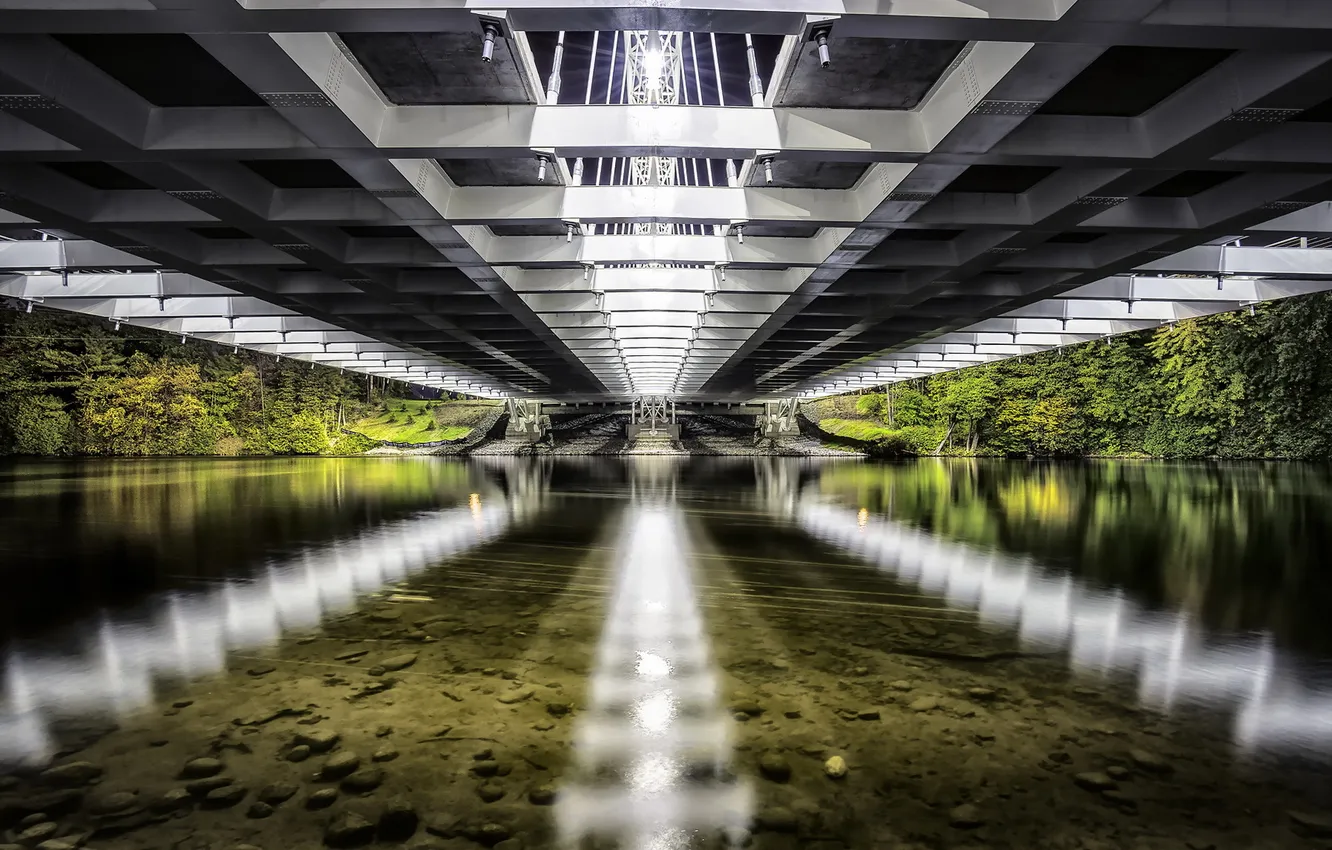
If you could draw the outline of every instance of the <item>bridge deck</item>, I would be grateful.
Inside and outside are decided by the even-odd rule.
[[[880,384],[1328,288],[1332,223],[1332,60],[1326,51],[1332,8],[1251,0],[1192,5],[1145,0],[1015,0],[1005,3],[830,4],[788,0],[669,9],[513,0],[492,17],[452,2],[416,9],[280,0],[249,8],[232,0],[199,0],[183,6],[92,2],[89,10],[0,7],[0,237],[0,294],[14,299],[470,394],[588,402],[657,394],[702,401],[759,401]],[[480,61],[488,26],[495,43],[491,62]],[[818,38],[827,38],[829,68],[820,64]]]

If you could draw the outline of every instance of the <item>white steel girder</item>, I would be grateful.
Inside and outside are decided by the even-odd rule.
[[[46,272],[27,274],[0,275],[0,296],[104,318],[115,326],[130,325],[201,340],[408,382],[417,385],[460,391],[479,396],[497,397],[513,393],[512,388],[477,372],[425,354],[411,352],[247,296],[243,296],[217,284],[182,273],[91,274]]]
[[[1192,278],[1120,275],[1077,288],[1060,297],[1041,301],[933,338],[798,384],[795,388],[804,397],[815,397],[901,381],[1151,328],[1179,320],[1235,310],[1261,302],[1303,294],[1332,290],[1332,277],[1319,280],[1264,279],[1226,277]]]

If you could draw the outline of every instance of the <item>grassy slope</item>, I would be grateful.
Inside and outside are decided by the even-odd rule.
[[[861,440],[871,440],[896,432],[884,426],[868,420],[857,420],[837,418],[824,418],[819,421],[819,427],[831,434]]]
[[[466,401],[436,402],[395,399],[388,402],[388,409],[349,425],[348,429],[373,439],[397,443],[422,443],[460,439],[470,435],[473,429],[494,407],[494,403]]]

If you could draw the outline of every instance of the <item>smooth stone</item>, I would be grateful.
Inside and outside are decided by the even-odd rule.
[[[877,710],[865,710],[859,712],[857,715],[858,719],[864,721],[870,721],[879,720],[881,716],[880,712]]]
[[[181,769],[179,777],[183,779],[195,779],[212,777],[222,772],[224,766],[222,762],[214,758],[203,757],[190,760]]]
[[[1332,837],[1332,816],[1323,814],[1294,811],[1286,811],[1292,824],[1308,835],[1315,837]]]
[[[553,803],[556,797],[556,791],[553,785],[543,784],[530,790],[528,796],[529,801],[535,805],[549,805]]]
[[[51,817],[44,813],[40,812],[28,815],[19,821],[19,827],[26,828],[38,824],[50,821]]]
[[[285,758],[288,762],[298,763],[307,760],[312,754],[311,748],[307,745],[298,745],[289,750]]]
[[[1131,770],[1119,765],[1106,767],[1105,773],[1113,779],[1122,781],[1130,779],[1132,775]]]
[[[1147,772],[1159,774],[1168,774],[1174,771],[1174,766],[1158,754],[1138,748],[1133,748],[1128,751],[1129,758],[1136,767]]]
[[[418,659],[417,653],[407,653],[390,657],[380,662],[378,666],[382,667],[386,671],[391,672],[405,669],[412,666]]]
[[[138,802],[138,797],[136,793],[127,791],[119,791],[95,797],[87,801],[87,807],[94,815],[108,815],[118,813],[134,807]]]
[[[833,756],[824,763],[824,773],[829,777],[835,779],[840,779],[846,776],[848,769],[845,759],[841,756]]]
[[[102,767],[86,761],[76,761],[48,768],[39,774],[38,781],[42,784],[63,788],[75,788],[85,786],[99,780],[103,775],[104,771]]]
[[[912,690],[914,686],[911,682],[904,680],[897,680],[889,683],[889,687],[894,690],[902,692],[906,692]]]
[[[937,708],[939,704],[937,698],[931,697],[919,697],[911,702],[908,706],[909,709],[916,712],[926,712]]]
[[[1090,791],[1098,792],[1117,789],[1118,785],[1116,781],[1106,774],[1101,772],[1085,772],[1074,775],[1074,782],[1080,787]]]
[[[340,848],[355,847],[370,843],[374,839],[376,830],[374,824],[356,812],[344,811],[334,816],[326,827],[323,838],[324,844],[330,847]]]
[[[167,791],[160,797],[152,803],[150,807],[153,812],[166,813],[173,812],[186,807],[192,799],[190,792],[183,788],[175,788]]]
[[[186,783],[185,788],[188,793],[195,797],[203,797],[215,790],[232,784],[233,780],[228,777],[211,777],[211,778],[196,780]]]
[[[374,621],[391,623],[401,620],[402,612],[398,610],[387,609],[368,613],[368,618]]]
[[[386,804],[378,820],[378,836],[381,840],[399,842],[407,840],[415,834],[419,826],[420,818],[411,802],[403,797],[393,797]]]
[[[334,656],[334,660],[338,661],[347,662],[360,659],[369,653],[367,650],[353,650]]]
[[[324,788],[316,791],[310,794],[305,803],[305,808],[310,809],[323,809],[332,805],[337,800],[339,793],[337,789],[333,788]]]
[[[975,804],[962,804],[949,811],[949,824],[954,827],[966,829],[980,827],[986,822]]]
[[[19,833],[14,839],[21,845],[32,846],[48,839],[54,838],[59,829],[58,824],[48,821],[28,827]]]
[[[322,753],[330,750],[340,741],[340,735],[335,731],[328,729],[311,729],[298,732],[295,737],[294,742],[297,746],[304,746],[314,753]]]
[[[572,709],[571,704],[555,702],[546,704],[547,713],[555,717],[562,717],[568,715]]]
[[[982,687],[972,687],[967,689],[967,694],[971,699],[984,702],[993,701],[997,696],[996,691],[990,688]]]
[[[471,835],[476,841],[489,847],[493,847],[510,838],[512,833],[509,828],[497,823],[485,823]]]
[[[498,774],[499,763],[492,760],[476,761],[471,768],[470,772],[479,777],[490,777]]]
[[[786,719],[799,719],[802,717],[802,713],[798,710],[787,710],[782,713]]]
[[[269,817],[274,813],[274,809],[272,805],[259,801],[252,803],[246,812],[246,817],[252,819],[261,819]]]
[[[359,757],[353,753],[344,751],[334,754],[327,759],[321,769],[319,775],[321,779],[330,781],[340,779],[353,773],[360,765]]]
[[[77,811],[83,803],[84,792],[73,789],[66,789],[42,793],[26,797],[22,802],[21,811],[29,813],[38,812],[43,812],[53,817],[57,817]]]
[[[497,701],[502,704],[510,705],[525,701],[531,698],[535,695],[535,690],[531,688],[523,688],[512,692],[504,694],[498,697]]]
[[[265,786],[257,793],[257,800],[272,805],[280,805],[293,797],[300,789],[295,783],[279,782]]]
[[[374,733],[377,738],[387,737],[393,733],[393,728],[390,726],[382,725],[377,727]]]
[[[782,833],[795,833],[798,823],[795,813],[784,807],[773,807],[762,812],[757,817],[756,826],[761,830]]]
[[[350,793],[366,793],[377,789],[383,782],[386,776],[385,772],[379,768],[370,768],[355,772],[343,779],[340,785],[341,789]]]
[[[478,787],[477,792],[479,797],[486,803],[496,802],[504,797],[506,793],[505,789],[500,785],[492,783],[484,783]]]
[[[731,704],[730,709],[732,712],[746,715],[750,717],[756,717],[760,715],[764,712],[764,708],[756,702],[751,700],[741,700]]]
[[[237,804],[243,799],[247,792],[245,787],[237,785],[228,785],[223,787],[212,790],[204,797],[202,805],[208,808],[228,808]]]
[[[769,753],[762,756],[759,763],[760,772],[767,779],[778,782],[785,782],[789,780],[791,775],[791,765],[781,754]]]
[[[372,754],[371,759],[373,762],[380,763],[392,761],[398,758],[399,754],[398,750],[392,747],[384,747],[377,750]]]

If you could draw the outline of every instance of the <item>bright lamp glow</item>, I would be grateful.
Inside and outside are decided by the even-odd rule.
[[[643,56],[643,71],[647,88],[651,90],[658,90],[662,87],[664,71],[664,57],[659,49],[649,49]]]

